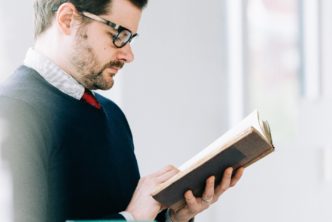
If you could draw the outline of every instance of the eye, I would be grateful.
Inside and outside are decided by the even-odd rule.
[[[108,36],[109,36],[112,41],[113,41],[113,39],[117,37],[118,34],[117,31],[108,29],[106,32]]]
[[[111,32],[107,32],[108,35],[113,42],[113,40],[116,34]]]

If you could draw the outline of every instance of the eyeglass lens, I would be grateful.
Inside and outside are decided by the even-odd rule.
[[[121,47],[128,43],[128,41],[129,41],[131,37],[131,33],[127,30],[122,30],[122,31],[118,33],[118,34],[114,40],[114,44],[119,47]]]

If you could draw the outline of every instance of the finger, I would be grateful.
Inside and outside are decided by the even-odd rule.
[[[218,197],[230,187],[231,180],[232,176],[233,169],[230,167],[228,168],[227,168],[224,172],[221,183],[217,186],[215,192]]]
[[[198,207],[197,199],[196,198],[193,194],[191,190],[190,190],[185,193],[185,200],[189,211],[193,213],[195,213],[197,211]]]
[[[206,184],[204,192],[202,196],[202,201],[207,204],[209,205],[212,201],[214,196],[215,189],[214,191],[215,179],[215,178],[216,177],[212,176],[210,177],[206,180]]]
[[[154,176],[158,177],[165,173],[169,171],[175,170],[179,170],[177,168],[172,165],[168,165],[166,166],[160,170],[152,174],[152,176]]]
[[[242,175],[243,175],[244,169],[242,166],[241,168],[240,168],[236,170],[236,174],[232,177],[230,185],[231,187],[235,186],[237,182],[241,179]]]

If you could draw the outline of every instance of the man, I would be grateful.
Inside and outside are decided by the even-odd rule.
[[[136,36],[141,13],[148,0],[111,0],[89,1],[70,0],[66,1],[56,0],[35,0],[35,33],[36,39],[34,47],[28,51],[24,63],[0,89],[0,117],[5,123],[7,135],[1,144],[4,158],[9,164],[13,176],[14,198],[14,215],[16,221],[60,221],[80,219],[106,219],[151,220],[181,222],[188,221],[215,202],[225,190],[235,185],[243,173],[243,169],[238,170],[234,176],[231,167],[225,171],[221,182],[214,188],[214,176],[206,180],[206,187],[202,197],[194,197],[191,191],[185,193],[186,206],[177,210],[166,209],[151,197],[151,193],[157,185],[165,181],[177,173],[177,169],[171,166],[167,167],[140,179],[130,128],[122,111],[111,101],[90,90],[98,89],[107,90],[113,86],[113,78],[125,64],[133,61],[134,56],[129,42]]]

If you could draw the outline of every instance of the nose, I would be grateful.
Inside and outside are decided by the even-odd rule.
[[[130,44],[126,44],[125,46],[119,49],[118,58],[120,60],[126,62],[124,63],[129,63],[133,61],[134,59],[134,55],[131,47]]]

